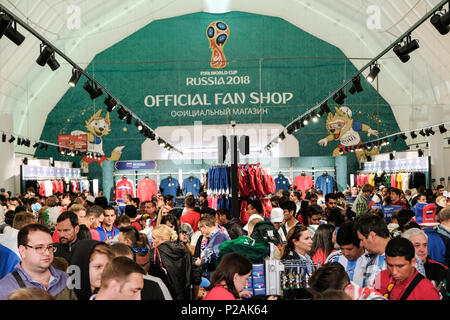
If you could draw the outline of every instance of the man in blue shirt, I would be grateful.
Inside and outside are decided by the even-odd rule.
[[[107,206],[104,210],[104,218],[102,223],[101,226],[96,229],[98,232],[100,237],[100,241],[103,241],[109,244],[112,244],[113,239],[118,235],[120,231],[113,225],[115,221],[116,217],[115,209],[111,206]]]

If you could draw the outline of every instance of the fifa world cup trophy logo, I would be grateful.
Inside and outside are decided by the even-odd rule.
[[[223,52],[223,48],[229,36],[230,31],[226,23],[219,21],[215,21],[210,24],[207,29],[207,37],[210,43],[210,48],[212,52],[210,67],[218,69],[226,67],[226,60],[225,56]]]

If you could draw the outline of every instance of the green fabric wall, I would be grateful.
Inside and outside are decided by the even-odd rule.
[[[97,55],[85,70],[103,85],[151,127],[169,126],[193,125],[194,121],[200,120],[205,124],[226,124],[233,120],[239,123],[278,123],[285,125],[323,99],[357,71],[351,61],[337,48],[279,18],[238,12],[224,14],[196,13],[155,21]],[[58,134],[69,134],[74,130],[86,130],[85,121],[101,108],[103,117],[106,113],[105,95],[92,101],[83,86],[86,79],[82,77],[76,88],[69,89],[48,116],[40,139],[51,142],[57,142]],[[362,78],[363,92],[355,95],[347,94],[346,104],[353,112],[353,119],[379,131],[380,136],[400,131],[389,104]],[[129,125],[119,119],[115,110],[111,114],[111,133],[103,137],[103,150],[107,158],[116,146],[125,146],[120,160],[132,160],[141,159],[141,146],[145,138],[137,130],[133,122]],[[325,116],[316,123],[312,123],[295,134],[300,144],[301,156],[330,156],[340,141],[331,141],[327,147],[320,147],[317,142],[328,135],[325,126]],[[223,21],[227,23],[230,33],[223,50],[227,60],[227,67],[217,70],[210,67],[211,52],[206,34],[207,26],[214,21]],[[145,98],[150,95],[164,95],[169,94],[204,94],[211,105],[171,106],[149,107],[145,106]],[[203,72],[228,71],[236,72],[236,76],[248,77],[249,82],[238,85],[209,85],[201,86],[185,85],[188,77],[200,77]],[[256,103],[249,98],[253,92],[289,93],[293,96],[286,104],[268,103]],[[232,104],[214,103],[214,98],[217,93],[244,94],[246,102]],[[57,160],[73,159],[59,154],[51,147],[48,151],[36,149],[36,156],[42,158],[53,157]],[[102,169],[96,162],[89,166],[89,176],[98,178],[102,173]],[[382,152],[406,149],[404,141],[400,139]],[[354,154],[347,157],[350,172],[358,166]],[[374,139],[367,137],[367,132],[360,132],[362,142]],[[202,114],[194,118],[185,111]],[[73,161],[79,162],[79,157]]]

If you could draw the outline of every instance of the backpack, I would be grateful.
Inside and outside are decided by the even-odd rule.
[[[233,252],[238,253],[245,256],[254,264],[259,263],[263,263],[264,259],[266,255],[266,244],[262,242],[259,242],[247,236],[239,236],[238,238],[231,240],[226,241],[222,243],[219,247],[219,253],[218,257],[216,261],[216,266],[220,263],[221,259],[227,254]]]

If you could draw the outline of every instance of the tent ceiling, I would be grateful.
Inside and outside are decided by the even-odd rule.
[[[214,12],[214,2],[210,0],[96,0],[92,1],[82,0],[61,1],[57,0],[1,0],[2,4],[31,26],[83,68],[100,52],[132,34],[154,20],[202,11]],[[341,0],[337,1],[319,0],[260,0],[230,1],[218,8],[218,13],[225,9],[280,17],[317,37],[338,47],[350,58],[368,58],[352,60],[357,68],[361,68],[416,22],[427,12],[437,4],[440,0]],[[441,36],[427,20],[412,35],[419,40],[420,48],[412,53],[410,61],[403,65],[391,50],[379,61],[381,69],[376,86],[381,94],[392,106],[401,130],[406,130],[435,123],[440,120],[450,119],[450,35]],[[71,66],[59,59],[61,66],[57,72],[38,66],[35,61],[39,53],[39,40],[19,27],[26,38],[25,42],[19,47],[3,37],[0,41],[0,115],[12,115],[14,122],[14,132],[39,139],[48,114],[68,89],[67,81],[71,73]],[[75,10],[77,6],[80,10],[80,27],[73,30]],[[374,19],[379,11],[379,25]],[[352,75],[344,75],[347,80]]]

